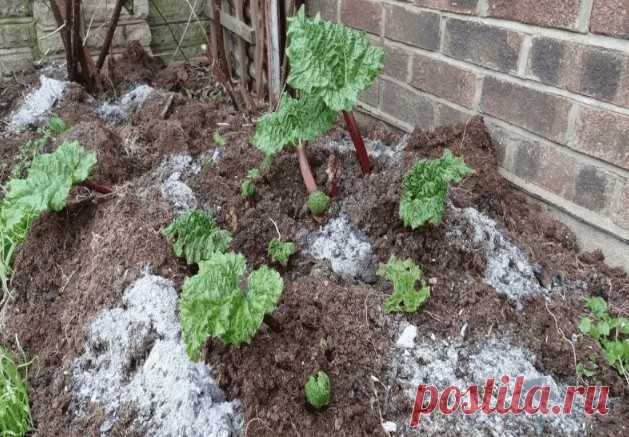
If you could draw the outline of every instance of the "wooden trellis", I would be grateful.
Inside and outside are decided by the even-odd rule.
[[[260,100],[268,95],[271,102],[277,101],[281,92],[281,36],[284,29],[285,6],[282,0],[211,0],[210,17],[212,21],[210,36],[210,55],[219,66],[225,78],[236,85],[240,91],[253,92]]]

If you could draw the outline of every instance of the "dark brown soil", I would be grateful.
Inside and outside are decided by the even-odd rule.
[[[411,405],[395,384],[386,395],[370,375],[389,383],[390,350],[396,325],[404,319],[441,338],[458,335],[466,322],[469,341],[480,341],[491,335],[506,334],[538,356],[538,366],[567,384],[576,382],[574,350],[563,336],[578,335],[575,350],[577,362],[601,353],[599,346],[580,335],[576,327],[587,295],[603,295],[617,312],[625,311],[629,282],[625,273],[607,267],[599,254],[578,254],[574,236],[507,184],[496,171],[496,151],[480,119],[473,119],[467,124],[434,131],[415,131],[400,166],[389,168],[377,163],[373,175],[363,178],[353,154],[339,155],[339,193],[328,216],[334,216],[343,208],[354,224],[367,234],[380,261],[386,261],[391,254],[416,260],[431,281],[431,298],[420,313],[408,316],[383,316],[381,303],[391,291],[390,284],[379,280],[373,284],[339,278],[325,264],[300,254],[281,270],[286,286],[280,305],[250,345],[231,350],[211,341],[205,355],[229,397],[243,400],[249,435],[353,436],[382,434],[379,417],[409,417]],[[270,171],[258,183],[255,198],[246,201],[240,197],[240,183],[248,170],[259,165],[262,156],[248,143],[254,125],[229,107],[204,95],[177,96],[163,118],[167,96],[153,98],[125,126],[105,126],[97,118],[79,88],[58,111],[75,126],[69,133],[100,154],[95,179],[117,185],[117,195],[95,200],[83,189],[75,191],[72,204],[64,213],[47,215],[37,222],[17,258],[14,277],[15,301],[9,305],[8,329],[0,335],[1,341],[12,345],[16,334],[29,356],[38,358],[31,378],[33,413],[39,435],[93,435],[100,424],[98,407],[92,416],[77,421],[69,413],[68,368],[81,351],[87,324],[99,310],[116,305],[125,287],[139,275],[143,265],[179,283],[188,270],[173,254],[158,230],[173,217],[156,199],[139,199],[141,178],[171,153],[184,151],[203,158],[215,148],[211,136],[217,128],[227,141],[222,158],[216,165],[203,164],[201,172],[188,182],[203,207],[215,211],[219,223],[234,234],[232,248],[246,255],[251,268],[267,262],[267,242],[276,236],[275,222],[284,239],[299,241],[304,232],[318,228],[305,209],[306,197],[294,152],[288,149],[276,158]],[[397,215],[400,181],[407,170],[417,159],[438,156],[448,147],[477,171],[451,192],[451,200],[456,207],[473,206],[497,220],[543,270],[539,278],[541,285],[562,284],[564,293],[555,293],[547,303],[542,297],[529,298],[521,312],[482,280],[486,262],[479,248],[447,237],[446,229],[458,224],[452,215],[443,224],[412,232],[402,226]],[[627,386],[601,359],[601,371],[591,382],[609,384],[620,405],[609,417],[596,419],[594,433],[619,436],[629,421]],[[302,388],[309,374],[321,368],[331,376],[334,400],[328,409],[316,413],[305,407]],[[164,69],[151,79],[172,91],[209,93],[199,79],[202,69],[182,66]],[[326,164],[331,153],[322,141],[309,147],[310,160],[320,186],[326,186]],[[393,144],[396,134],[377,126],[370,134]],[[125,435],[124,420],[115,435]],[[344,135],[339,129],[330,134],[337,137]]]

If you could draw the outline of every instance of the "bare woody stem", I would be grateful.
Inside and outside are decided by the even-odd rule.
[[[106,57],[110,49],[113,37],[118,24],[119,19],[124,0],[117,0],[114,9],[110,25],[105,38],[104,44],[99,55],[96,65],[97,69],[100,70],[104,63]]]
[[[357,158],[361,167],[363,175],[370,175],[372,168],[364,142],[357,123],[352,112],[343,111],[344,120],[345,120],[347,128],[355,147]]]
[[[305,185],[308,193],[312,193],[318,191],[317,185],[311,170],[308,160],[304,144],[300,142],[297,147],[297,151],[298,155],[300,170]]]

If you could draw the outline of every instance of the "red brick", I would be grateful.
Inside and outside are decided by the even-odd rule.
[[[577,30],[579,13],[583,0],[488,0],[488,16],[493,17],[500,18],[548,27],[573,30]]]
[[[493,123],[488,123],[494,142],[503,149],[507,148],[511,151],[512,161],[506,162],[505,158],[506,152],[497,150],[498,162],[509,171],[524,180],[569,200],[574,199],[577,163],[575,159],[563,152],[556,146],[543,142],[527,138],[515,132],[509,131]]]
[[[438,13],[428,12],[408,9],[401,6],[389,4],[385,4],[385,36],[392,40],[403,42],[410,45],[433,51],[438,50],[440,41],[440,17]]]
[[[363,30],[370,33],[380,35],[381,33],[382,10],[382,6],[379,1],[367,0],[344,0],[341,5],[341,22],[345,25]]]
[[[582,105],[579,109],[576,123],[575,136],[570,146],[582,152],[629,170],[629,146],[628,142],[629,122],[629,116],[624,115],[588,106]]]
[[[492,69],[504,72],[517,72],[519,55],[523,39],[522,35],[514,31],[507,30],[499,27],[461,19],[447,18],[444,43],[442,51],[450,57],[466,61]]]
[[[407,79],[411,54],[408,50],[400,47],[395,47],[385,43],[384,52],[384,73],[389,76],[406,83]]]
[[[314,17],[318,12],[323,19],[330,21],[337,21],[337,8],[338,0],[310,0],[307,2],[308,14]]]
[[[379,83],[379,79],[376,79],[373,84],[362,93],[359,98],[360,101],[369,105],[378,109],[379,105],[379,91],[380,87]]]
[[[583,165],[578,171],[575,182],[575,188],[574,203],[595,212],[606,214],[610,213],[611,206],[613,202],[613,194],[616,187],[617,178],[612,174],[592,165]]]
[[[470,108],[473,104],[476,87],[476,77],[474,73],[468,70],[463,69],[444,61],[427,56],[416,54],[413,61],[411,85],[420,90],[461,105]]]
[[[386,113],[413,126],[417,126],[423,128],[432,128],[434,121],[434,103],[428,98],[386,79],[381,79],[381,91],[382,99],[381,110]]]
[[[629,56],[623,52],[579,44],[546,37],[538,37],[533,40],[528,66],[528,76],[547,84],[562,88],[600,100],[617,104],[621,106],[629,107]]]
[[[593,33],[597,33],[625,39],[629,39],[629,1],[625,0],[594,0],[590,28]]]
[[[415,0],[415,4],[422,7],[453,12],[468,14],[475,14],[479,0]]]
[[[481,102],[481,111],[500,119],[528,130],[551,140],[561,143],[565,143],[565,138],[568,127],[568,118],[571,107],[570,101],[559,96],[544,93],[535,89],[504,81],[491,77],[485,77],[483,86]]]
[[[439,103],[437,106],[437,113],[436,118],[435,127],[448,126],[457,124],[462,123],[466,123],[473,115],[464,112],[454,107],[445,104]]]

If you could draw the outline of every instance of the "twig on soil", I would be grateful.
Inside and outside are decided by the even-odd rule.
[[[564,332],[559,326],[558,320],[552,312],[548,306],[548,302],[544,302],[547,311],[553,319],[556,327],[557,332],[561,335],[564,340],[569,343],[572,349],[575,369],[575,373],[577,380],[580,378],[576,370],[577,368],[577,362],[576,349],[573,342],[569,339],[567,337]]]
[[[472,118],[470,116],[466,122],[464,129],[458,149],[460,152],[462,149],[462,147],[465,139],[468,126]]]
[[[255,417],[247,422],[247,424],[245,428],[245,437],[247,437],[248,433],[249,426],[254,422],[258,421],[259,422],[266,428],[270,431],[273,432],[273,430],[265,421],[258,417]]]
[[[172,106],[175,95],[174,93],[170,93],[169,97],[165,105],[160,114],[160,118],[165,119],[167,114]]]
[[[430,312],[426,310],[422,311],[425,312],[428,316],[441,323],[443,323],[443,320],[441,319],[433,313]]]
[[[278,239],[281,240],[282,238],[281,234],[278,227],[277,223],[269,216],[269,220],[271,221],[275,228],[278,235]]]

